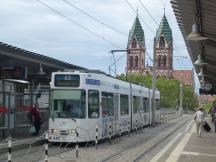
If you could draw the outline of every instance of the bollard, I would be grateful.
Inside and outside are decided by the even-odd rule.
[[[136,129],[136,134],[137,134],[138,122],[136,118],[136,125],[135,123]]]
[[[9,137],[8,140],[8,162],[11,162],[12,154],[11,156],[12,148],[12,144],[11,137]]]
[[[95,140],[96,150],[98,147],[98,125],[96,123],[96,136]]]
[[[120,120],[119,127],[119,141],[121,136],[121,130],[122,132],[121,127],[121,122]]]
[[[128,121],[128,136],[130,136],[130,121]]]
[[[48,133],[45,133],[45,162],[48,162]]]
[[[112,126],[110,121],[109,128],[109,143],[111,143],[112,133]]]
[[[76,127],[76,144],[75,148],[76,152],[76,158],[78,158],[79,154],[78,140],[79,135],[78,132],[78,131]]]

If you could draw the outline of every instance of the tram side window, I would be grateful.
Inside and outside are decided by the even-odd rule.
[[[159,110],[160,108],[160,100],[158,99],[156,99],[156,109]]]
[[[144,112],[149,112],[149,99],[147,98],[143,98]]]
[[[129,114],[129,108],[128,95],[120,95],[120,113],[121,115],[125,115]]]
[[[99,91],[93,90],[89,90],[88,93],[88,117],[91,118],[98,118],[99,116]]]
[[[134,114],[138,113],[139,108],[140,104],[140,100],[139,97],[135,96],[133,96],[133,112]]]
[[[108,116],[114,116],[114,106],[113,95],[112,93],[102,92],[102,113],[103,117]]]

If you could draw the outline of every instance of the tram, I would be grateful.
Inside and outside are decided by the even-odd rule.
[[[151,102],[152,90],[140,85],[131,83],[114,78],[104,73],[92,71],[70,71],[66,72],[53,72],[51,77],[50,104],[51,106],[49,122],[49,142],[86,142],[95,140],[96,126],[98,129],[98,140],[109,137],[109,132],[111,128],[112,137],[121,131],[122,133],[146,126],[150,124],[151,117],[150,106]],[[159,108],[160,98],[160,93],[157,89],[155,92],[155,96],[157,108]],[[156,117],[160,111],[156,111]],[[77,138],[76,133],[80,134]]]

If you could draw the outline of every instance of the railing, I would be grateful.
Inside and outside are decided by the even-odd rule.
[[[172,109],[168,108],[166,109],[161,109],[160,116],[160,122],[163,123],[164,123],[171,120],[176,118],[179,117],[179,113],[175,110],[177,109]]]

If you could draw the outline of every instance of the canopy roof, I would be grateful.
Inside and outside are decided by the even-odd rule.
[[[204,62],[208,63],[207,65],[203,67],[204,73],[206,76],[204,77],[206,82],[212,83],[215,87],[216,81],[216,27],[216,14],[215,10],[216,6],[215,0],[171,0],[172,7],[178,23],[179,27],[181,31],[187,47],[187,49],[191,58],[192,62],[196,62],[198,55],[202,55]],[[192,29],[192,26],[195,22],[195,20],[197,24],[197,20],[199,20],[199,27],[202,34],[209,39],[205,41],[196,41],[198,42],[193,41],[189,41],[185,38],[191,33]],[[199,73],[201,67],[195,66],[196,73]],[[197,18],[200,17],[200,19]],[[195,16],[198,15],[200,16]]]

